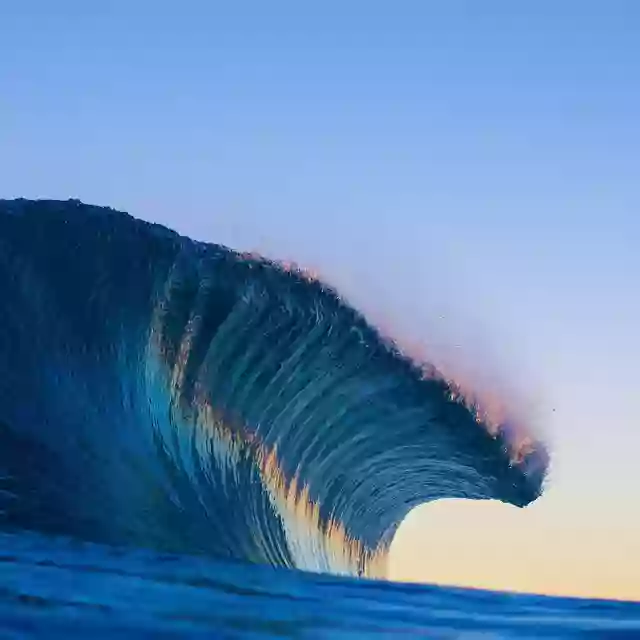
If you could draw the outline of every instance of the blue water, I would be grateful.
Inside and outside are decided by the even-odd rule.
[[[217,631],[222,636],[331,637],[428,631],[436,637],[471,629],[540,636],[626,628],[638,614],[635,606],[520,597],[397,585],[377,580],[386,576],[389,545],[400,522],[413,506],[440,498],[495,499],[525,507],[543,492],[549,454],[524,422],[501,412],[499,420],[472,394],[429,364],[413,362],[333,290],[305,273],[221,246],[198,242],[116,211],[74,201],[0,201],[0,442],[1,630],[64,637],[122,633],[164,635]]]
[[[0,637],[93,638],[111,637],[306,638],[392,638],[409,637],[486,639],[495,638],[640,638],[640,604],[516,595],[475,590],[451,589],[322,575],[268,567],[108,547],[25,534],[0,536]]]

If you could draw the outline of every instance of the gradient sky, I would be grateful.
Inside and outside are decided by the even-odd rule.
[[[555,460],[546,497],[525,511],[487,505],[429,505],[412,514],[397,537],[392,560],[393,577],[560,593],[640,598],[640,475],[638,471],[640,376],[640,6],[636,1],[442,1],[209,2],[22,0],[0,8],[0,197],[71,197],[119,208],[201,239],[294,260],[317,269],[359,307],[401,339],[425,346],[436,357],[448,358],[525,406],[532,422],[547,434]]]

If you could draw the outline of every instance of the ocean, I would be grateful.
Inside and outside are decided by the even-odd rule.
[[[0,536],[0,638],[106,638],[115,637],[160,638],[394,638],[413,637],[486,640],[497,638],[584,638],[605,639],[640,638],[640,604],[593,600],[530,596],[475,590],[456,589],[333,576],[233,562],[110,547],[21,533]]]
[[[549,454],[524,421],[483,405],[481,398],[427,362],[416,362],[330,287],[300,268],[190,239],[108,208],[71,201],[0,201],[0,550],[0,637],[328,637],[398,637],[409,635],[440,638],[543,637],[640,638],[640,604],[538,597],[385,582],[388,550],[399,523],[414,506],[441,498],[494,499],[523,507],[543,493]]]

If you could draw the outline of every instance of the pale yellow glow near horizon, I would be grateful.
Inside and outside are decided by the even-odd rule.
[[[640,530],[601,521],[586,524],[566,513],[566,518],[558,512],[548,513],[555,505],[548,506],[543,499],[524,509],[492,501],[443,500],[419,507],[410,513],[400,527],[392,544],[389,562],[389,579],[396,580],[554,595],[640,601]]]

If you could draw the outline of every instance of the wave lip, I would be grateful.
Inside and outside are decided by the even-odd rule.
[[[216,245],[200,243],[110,209],[68,201],[0,201],[0,307],[6,319],[0,334],[0,526],[71,535],[96,542],[132,544],[171,551],[206,553],[261,563],[358,575],[385,575],[386,552],[399,523],[414,505],[441,498],[497,499],[523,507],[540,495],[548,462],[547,450],[519,424],[517,429],[507,420],[489,420],[470,396],[432,367],[408,359],[328,286],[301,270]]]

